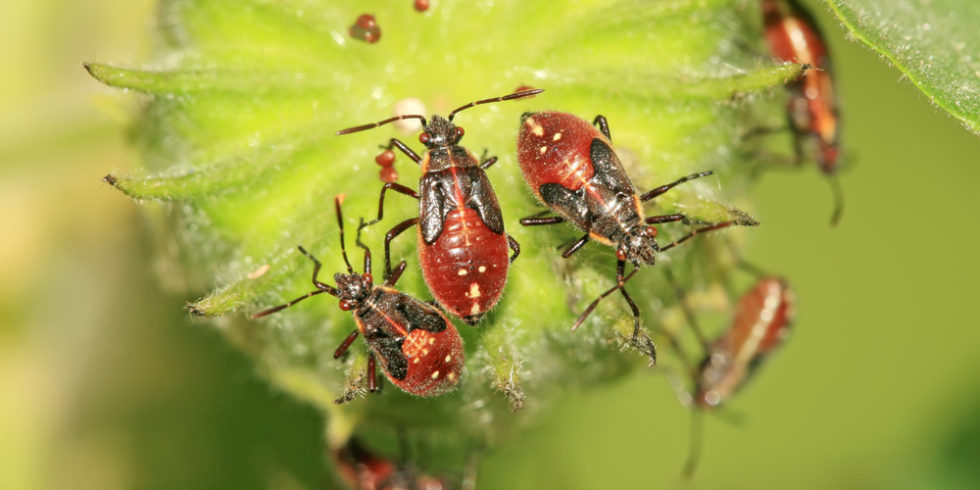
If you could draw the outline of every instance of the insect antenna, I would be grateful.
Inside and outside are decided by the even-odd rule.
[[[535,95],[544,91],[544,89],[532,89],[513,93],[498,97],[480,100],[466,104],[455,109],[450,113],[447,119],[451,122],[455,114],[469,108],[479,105],[496,102],[518,99]]]
[[[358,227],[355,242],[358,247],[364,249],[364,256],[363,273],[371,276],[371,251],[361,240],[361,234],[363,229],[369,225],[365,222],[363,218],[360,218],[359,226]]]
[[[344,225],[341,207],[343,195],[338,195],[335,199],[335,206],[337,219],[340,232],[340,236],[341,252],[349,274],[353,274],[354,272],[350,262],[346,253],[344,233]]]
[[[338,296],[337,289],[318,280],[318,275],[321,268],[321,264],[313,255],[308,252],[300,245],[298,248],[300,252],[314,263],[314,268],[312,278],[313,283],[317,289],[284,304],[273,307],[256,313],[251,316],[252,319],[260,318],[292,306],[301,301],[318,294],[325,293],[329,294],[333,296]]]
[[[336,132],[335,135],[341,135],[348,134],[378,127],[389,123],[401,120],[414,118],[420,120],[423,127],[427,125],[425,117],[419,114],[412,114],[410,115],[400,115],[376,122],[347,128]]]
[[[301,301],[318,294],[327,293],[336,296],[336,290],[332,288],[330,290],[324,289],[320,289],[310,292],[291,301],[259,312],[251,315],[251,319],[257,319],[277,312],[292,306]]]

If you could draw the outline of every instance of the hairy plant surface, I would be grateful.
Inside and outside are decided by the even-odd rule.
[[[684,213],[705,223],[727,220],[752,210],[747,194],[756,175],[771,164],[751,156],[759,140],[744,140],[743,133],[784,118],[781,85],[801,72],[798,64],[776,64],[764,54],[757,3],[732,0],[527,1],[434,2],[426,13],[417,13],[409,1],[331,2],[324,0],[161,0],[160,47],[156,60],[137,69],[104,62],[85,65],[93,76],[109,85],[138,92],[143,102],[131,133],[144,158],[132,172],[107,177],[117,188],[146,206],[161,253],[158,269],[164,282],[203,293],[188,309],[205,318],[250,355],[270,382],[328,413],[328,441],[336,447],[354,433],[396,454],[395,432],[404,432],[420,450],[412,456],[421,467],[456,471],[474,449],[490,447],[555,403],[566,390],[595,386],[649,365],[649,357],[629,342],[633,319],[620,295],[611,295],[576,333],[568,330],[584,307],[614,282],[615,253],[609,248],[592,243],[567,261],[555,248],[580,234],[570,227],[521,228],[518,219],[541,210],[521,178],[514,148],[521,112],[559,109],[591,121],[597,113],[608,117],[614,145],[640,192],[708,168],[716,175],[683,185],[647,204],[648,214]],[[374,217],[381,183],[374,157],[392,136],[421,152],[416,131],[402,132],[392,125],[340,137],[337,130],[390,117],[397,102],[410,97],[423,101],[427,115],[442,114],[469,101],[511,93],[519,86],[545,88],[540,96],[468,109],[454,120],[467,131],[462,143],[479,156],[484,149],[501,160],[487,171],[502,205],[506,228],[522,245],[500,304],[475,328],[456,322],[465,341],[466,367],[458,391],[432,399],[412,397],[386,383],[383,393],[336,404],[341,394],[363,387],[368,348],[358,339],[345,360],[332,359],[334,349],[354,327],[353,319],[326,294],[256,322],[246,315],[309,292],[312,263],[295,250],[301,244],[324,263],[321,281],[344,269],[331,200],[343,193],[351,261],[359,270],[362,252],[352,245],[358,217]],[[731,277],[743,227],[701,237],[659,256],[657,265],[641,271],[628,287],[642,310],[644,330],[657,341],[659,329],[678,325],[675,292],[658,269],[669,268],[684,288],[723,292]],[[378,278],[384,230],[418,213],[416,201],[389,193],[384,221],[366,231],[364,239],[373,248]],[[431,299],[418,270],[414,239],[404,236],[394,242],[392,257],[410,262],[397,288],[425,301]],[[382,31],[374,45],[348,36],[348,29],[362,13],[373,13]],[[396,163],[401,183],[416,188],[418,168],[401,154]],[[976,131],[972,98],[950,102],[936,95],[940,107],[963,107],[965,123]],[[684,224],[661,226],[661,244],[689,231]],[[707,303],[724,310],[729,293],[721,293]],[[837,13],[848,12],[843,2],[834,2]]]

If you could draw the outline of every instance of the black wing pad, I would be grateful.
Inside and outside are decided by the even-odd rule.
[[[442,232],[449,213],[463,205],[476,211],[485,225],[496,234],[503,234],[504,228],[500,207],[486,174],[478,166],[456,169],[455,180],[451,171],[443,171],[423,176],[420,186],[421,207],[420,224],[424,243],[431,245],[438,239]],[[463,202],[457,202],[456,184],[462,190]]]
[[[565,216],[571,221],[581,226],[591,222],[591,215],[585,197],[585,188],[573,191],[557,183],[545,183],[539,189],[540,195],[545,203],[559,214]]]
[[[379,332],[370,341],[372,347],[384,365],[388,375],[397,380],[402,380],[406,378],[408,367],[408,362],[401,348],[401,342],[383,333]]]
[[[442,233],[444,227],[445,217],[452,208],[447,201],[448,197],[439,177],[435,175],[424,175],[420,183],[420,209],[419,224],[424,243],[430,245],[434,243]]]
[[[593,181],[599,186],[607,188],[616,194],[624,194],[631,195],[635,194],[634,188],[616,154],[604,141],[595,137],[590,144],[590,155],[594,172]]]
[[[461,179],[461,183],[468,183],[466,199],[466,206],[476,211],[485,225],[493,232],[498,235],[503,234],[504,228],[500,206],[488,178],[483,170],[477,167],[469,168]]]
[[[443,316],[433,308],[422,303],[410,302],[400,302],[395,307],[405,319],[407,323],[407,328],[406,330],[410,332],[415,329],[421,329],[430,332],[436,333],[445,330],[446,326],[446,322]]]

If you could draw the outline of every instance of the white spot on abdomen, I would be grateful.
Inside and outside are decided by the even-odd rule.
[[[539,137],[543,136],[544,132],[543,127],[539,124],[532,118],[526,119],[526,124],[531,127],[531,131],[534,135]]]

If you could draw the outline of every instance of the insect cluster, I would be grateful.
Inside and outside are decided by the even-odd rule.
[[[377,216],[359,222],[355,243],[364,252],[362,273],[355,272],[347,256],[340,197],[336,199],[336,214],[346,271],[333,275],[333,285],[319,280],[320,262],[300,246],[299,251],[313,262],[313,291],[284,304],[253,314],[256,319],[279,311],[323,292],[339,299],[339,308],[352,313],[356,327],[335,351],[334,358],[342,357],[358,336],[363,336],[369,349],[366,382],[369,392],[380,391],[376,370],[378,362],[388,380],[402,391],[421,397],[439,396],[457,388],[465,365],[463,339],[450,317],[477,328],[503,297],[511,267],[519,267],[520,244],[505,230],[506,221],[487,172],[498,160],[496,156],[479,158],[460,143],[466,131],[454,121],[457,114],[480,105],[525,99],[545,91],[523,85],[513,93],[464,104],[443,116],[409,113],[341,130],[336,135],[346,135],[397,122],[418,121],[422,128],[417,141],[425,147],[421,155],[400,139],[390,138],[374,160],[382,167]],[[603,299],[618,292],[632,312],[631,344],[656,363],[658,349],[641,327],[640,306],[626,287],[642,268],[655,265],[659,256],[699,235],[734,226],[753,226],[759,223],[739,212],[727,220],[708,222],[684,213],[649,215],[643,206],[687,182],[712,177],[712,169],[677,177],[653,189],[637,189],[615,149],[609,122],[601,114],[589,121],[569,113],[551,110],[524,113],[516,123],[517,159],[527,188],[547,210],[519,220],[522,226],[570,224],[582,234],[564,247],[561,257],[569,258],[591,241],[613,248],[616,264],[615,280],[579,314],[571,329],[580,327]],[[681,400],[700,411],[715,409],[732,396],[785,338],[793,317],[794,297],[785,279],[756,272],[756,283],[740,295],[729,326],[712,341],[701,334],[693,310],[684,307],[702,351],[697,362],[690,359],[673,333],[664,332],[682,362],[685,382],[677,383]],[[765,34],[772,59],[806,65],[801,75],[787,84],[787,128],[793,133],[795,163],[812,160],[830,177],[839,169],[839,120],[826,46],[812,20],[793,0],[760,0]],[[390,190],[418,201],[418,215],[392,225],[384,235],[384,270],[381,283],[374,284],[370,249],[359,239],[364,229],[384,221],[386,198]],[[416,230],[417,258],[431,303],[394,288],[407,266],[405,259],[392,266],[392,241],[413,226]],[[360,471],[379,481],[397,473],[390,462],[381,465],[357,447],[337,456],[353,469],[355,460],[366,470],[349,469],[349,480],[358,482]],[[372,44],[380,40],[380,29],[374,16],[363,14],[350,28],[350,36]],[[394,165],[398,152],[420,166],[421,176],[416,187],[400,184]],[[678,239],[657,241],[659,225],[685,226]],[[429,2],[416,1],[416,10],[427,11]],[[838,195],[833,221],[840,216],[839,190]]]

